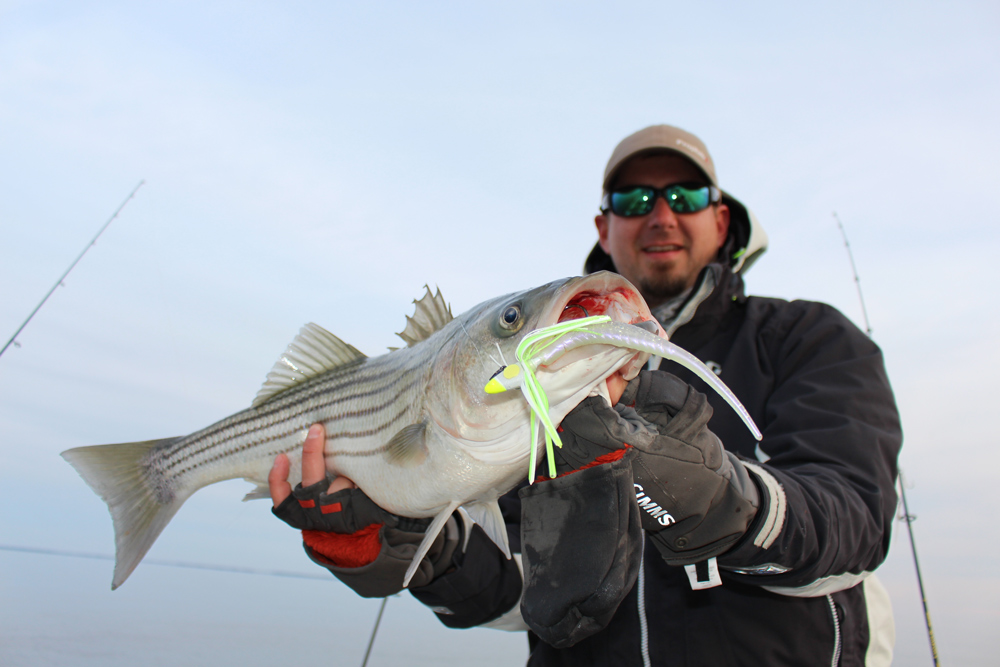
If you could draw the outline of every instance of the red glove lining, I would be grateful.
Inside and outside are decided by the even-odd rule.
[[[331,561],[334,566],[352,568],[359,567],[375,562],[381,550],[381,541],[379,537],[379,531],[385,524],[379,523],[370,525],[351,534],[344,534],[313,530],[302,530],[303,542],[312,550]]]
[[[577,469],[571,470],[558,475],[557,479],[576,472],[600,465],[617,461],[624,457],[627,451],[632,446],[627,443],[623,443],[623,448],[610,452],[599,457],[593,461]],[[546,481],[554,478],[539,476],[539,481]]]

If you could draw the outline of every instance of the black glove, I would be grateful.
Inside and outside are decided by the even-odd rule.
[[[556,479],[537,482],[520,490],[522,560],[524,580],[521,614],[526,623],[545,642],[557,648],[568,647],[606,627],[638,577],[642,544],[639,514],[632,489],[632,454],[620,442],[597,448],[577,447],[567,426],[592,410],[594,405],[608,405],[602,397],[587,399],[563,420],[563,448],[556,450],[554,459],[559,475]]]
[[[750,474],[737,457],[725,450],[721,442],[706,426],[713,412],[705,396],[671,374],[661,371],[642,371],[627,387],[616,408],[621,420],[604,419],[609,428],[588,430],[589,436],[603,443],[610,437],[612,445],[618,435],[639,452],[631,469],[643,527],[668,564],[685,565],[720,555],[733,546],[748,529],[760,503],[759,491]]]
[[[304,548],[311,559],[329,569],[339,579],[363,597],[385,597],[401,591],[404,576],[431,520],[406,518],[388,512],[379,507],[360,489],[344,489],[332,494],[325,493],[333,478],[328,478],[307,487],[297,485],[290,496],[272,510],[273,514],[295,528],[303,530]],[[452,517],[438,536],[410,582],[411,588],[426,585],[448,568],[461,537],[459,525]]]
[[[564,418],[558,429],[562,446],[553,449],[553,459],[558,476],[622,458],[628,449],[626,434],[631,432],[633,427],[621,420],[616,412],[605,399],[599,396],[591,396],[586,398]]]

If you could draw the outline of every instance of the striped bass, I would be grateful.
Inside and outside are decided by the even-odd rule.
[[[529,433],[529,409],[519,392],[487,394],[483,386],[514,357],[518,342],[529,332],[564,321],[591,315],[609,315],[616,323],[639,324],[666,339],[636,288],[615,273],[601,273],[559,280],[528,291],[497,297],[454,318],[440,294],[425,293],[401,335],[408,346],[371,359],[313,323],[305,326],[272,369],[251,407],[187,436],[150,441],[74,448],[61,454],[108,505],[115,529],[116,559],[112,590],[124,582],[186,499],[203,486],[240,477],[258,486],[243,499],[267,498],[267,475],[277,454],[287,454],[291,462],[291,485],[299,481],[302,446],[311,423],[326,425],[325,461],[330,474],[347,476],[379,506],[397,515],[432,519],[405,583],[450,515],[461,507],[510,558],[507,536],[497,499],[525,477],[533,434]],[[627,380],[638,374],[651,352],[598,341],[556,355],[538,368],[536,377],[548,396],[550,417],[555,424],[588,395],[608,395],[606,379],[617,372]],[[641,335],[659,340],[636,327]]]

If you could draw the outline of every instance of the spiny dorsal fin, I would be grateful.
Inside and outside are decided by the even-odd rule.
[[[303,381],[340,366],[365,358],[364,354],[314,323],[307,323],[302,329],[267,375],[265,382],[254,399],[252,406],[256,407]]]
[[[450,307],[445,301],[439,289],[432,296],[429,286],[425,285],[425,294],[419,301],[414,299],[415,309],[414,315],[406,318],[407,323],[403,332],[397,333],[410,347],[426,339],[449,323],[453,318]]]

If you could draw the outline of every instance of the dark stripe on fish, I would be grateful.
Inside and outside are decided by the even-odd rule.
[[[245,411],[233,416],[237,419],[223,421],[210,427],[171,447],[170,451],[161,453],[160,461],[166,464],[163,470],[168,470],[190,458],[244,433],[230,433],[241,426],[249,426],[245,432],[255,431],[262,426],[271,427],[295,419],[307,412],[327,409],[337,404],[362,399],[391,391],[398,383],[414,373],[415,369],[394,370],[392,382],[375,387],[365,391],[337,397],[320,404],[302,409],[303,403],[315,396],[311,394],[296,401],[286,401],[265,415],[251,411]],[[377,412],[384,408],[386,404],[377,407],[324,416],[326,420],[361,416],[368,411]],[[381,373],[361,381],[355,381],[314,393],[319,394],[332,393],[337,390],[353,385],[366,384],[370,381],[383,379],[388,373]],[[392,400],[398,400],[399,395],[414,385],[420,378],[416,378],[396,393]],[[273,423],[266,422],[268,417],[277,417]],[[205,443],[198,446],[194,443]]]
[[[265,439],[245,443],[233,450],[224,450],[193,465],[174,472],[169,479],[174,480],[178,479],[187,473],[215,461],[250,448],[265,446],[270,442],[280,440],[293,434],[302,428],[298,427],[285,433]],[[410,406],[405,406],[402,410],[381,426],[363,431],[347,432],[342,432],[327,437],[327,441],[338,439],[370,437],[390,428],[407,414]],[[388,443],[375,449],[362,452],[354,452],[340,451],[326,454],[327,457],[338,456],[370,456],[386,452],[389,447]],[[301,447],[301,443],[296,443],[284,449],[275,451],[273,455],[291,452]]]

